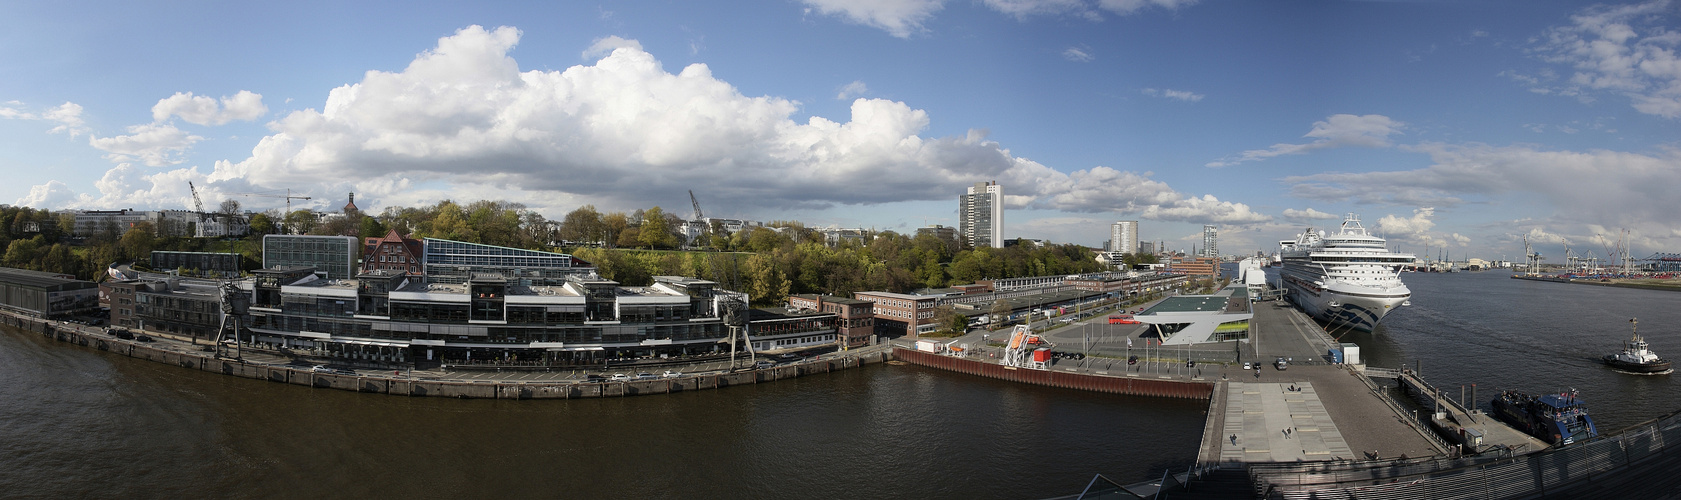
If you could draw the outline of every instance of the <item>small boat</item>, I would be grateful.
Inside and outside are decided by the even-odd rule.
[[[1506,391],[1492,401],[1496,417],[1515,428],[1553,445],[1568,445],[1580,440],[1597,437],[1597,428],[1581,402],[1573,392],[1535,396],[1512,391]]]
[[[1631,339],[1625,343],[1625,348],[1619,353],[1606,355],[1602,357],[1604,363],[1614,369],[1628,372],[1644,374],[1670,372],[1672,363],[1660,357],[1649,350],[1648,345],[1638,333],[1636,319],[1630,319],[1636,328]]]

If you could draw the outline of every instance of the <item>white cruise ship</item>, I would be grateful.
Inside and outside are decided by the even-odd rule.
[[[1291,300],[1311,316],[1328,323],[1331,330],[1347,328],[1369,331],[1386,315],[1407,302],[1411,292],[1399,277],[1400,268],[1415,261],[1414,255],[1391,252],[1385,246],[1385,239],[1370,235],[1361,224],[1357,215],[1349,214],[1337,232],[1331,234],[1310,228],[1297,236],[1296,240],[1281,241],[1281,278]]]

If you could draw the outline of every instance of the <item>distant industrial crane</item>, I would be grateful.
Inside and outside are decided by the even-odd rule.
[[[240,196],[266,197],[273,198],[284,198],[286,201],[286,210],[281,219],[283,224],[285,217],[290,215],[292,211],[292,200],[296,199],[305,200],[313,199],[308,196],[294,196],[291,189],[288,188],[286,194],[282,195],[277,193],[241,193]],[[287,228],[289,233],[289,228]]]
[[[191,193],[194,204],[194,207],[199,219],[200,223],[205,222],[205,215],[203,206],[196,188],[190,180],[189,182],[189,189]]]
[[[692,190],[688,190],[694,210],[694,220],[699,221],[703,220],[703,213],[700,205]]]

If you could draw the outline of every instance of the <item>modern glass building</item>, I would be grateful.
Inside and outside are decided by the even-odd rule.
[[[588,274],[574,274],[557,285],[521,285],[494,274],[473,275],[464,283],[427,283],[419,277],[393,271],[373,271],[351,280],[315,280],[307,270],[266,269],[255,272],[250,329],[256,343],[350,363],[530,367],[601,366],[639,360],[702,359],[726,355],[728,330],[723,321],[721,300],[730,297],[745,301],[744,295],[715,288],[715,282],[691,278],[658,276],[650,287],[629,287]],[[835,339],[834,313],[813,313],[794,318],[762,318],[747,326],[756,341],[816,338]]]
[[[494,274],[519,285],[562,285],[568,276],[593,272],[593,266],[570,255],[440,239],[426,238],[424,254],[425,270],[428,282],[457,284],[465,283],[477,275]]]
[[[356,277],[357,269],[357,254],[361,244],[356,237],[343,236],[295,235],[282,235],[270,234],[263,237],[263,268],[268,269],[299,266],[310,267],[326,273],[329,279],[348,279]]]

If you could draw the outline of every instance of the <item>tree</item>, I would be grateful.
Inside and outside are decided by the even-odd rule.
[[[758,253],[748,258],[746,265],[746,271],[749,276],[749,293],[755,303],[770,304],[786,299],[789,293],[790,283],[782,272],[776,266],[772,255]]]
[[[250,233],[255,236],[260,235],[273,234],[276,228],[273,220],[267,213],[258,213],[252,215],[249,221]]]
[[[218,213],[230,218],[237,216],[241,213],[241,205],[239,201],[232,199],[226,199],[220,203]]]
[[[300,209],[287,214],[284,219],[285,234],[309,234],[315,229],[319,222],[316,216],[310,211],[306,209]]]
[[[376,238],[383,237],[387,232],[387,228],[377,219],[373,217],[361,215],[360,227],[358,233],[362,238]]]
[[[640,235],[640,228],[636,227],[627,227],[619,232],[617,240],[614,242],[614,246],[632,248],[637,247],[641,244]]]
[[[672,248],[676,246],[676,239],[672,231],[665,213],[660,207],[656,206],[643,213],[643,221],[638,232],[638,241],[651,248]]]
[[[618,239],[630,226],[628,217],[622,212],[612,212],[602,217],[602,236],[601,241],[604,246],[617,246]]]
[[[119,240],[120,253],[129,259],[148,258],[155,245],[155,230],[152,224],[146,221],[142,221],[134,224]]]
[[[953,335],[960,335],[966,332],[968,327],[968,321],[965,316],[956,312],[954,306],[950,305],[945,305],[938,308],[935,313],[937,323],[943,331],[947,332]]]
[[[40,242],[38,238],[12,240],[3,257],[4,264],[9,267],[28,269],[35,268],[39,257],[39,250]]]
[[[606,229],[601,215],[593,205],[584,205],[566,214],[560,226],[558,233],[560,240],[579,243],[587,242],[592,243],[605,244],[604,233]]]

